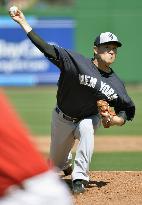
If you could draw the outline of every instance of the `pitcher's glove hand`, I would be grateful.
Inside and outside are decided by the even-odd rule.
[[[102,123],[104,127],[105,128],[109,128],[111,125],[111,121],[114,115],[115,117],[116,115],[116,114],[105,100],[98,100],[97,103],[98,110],[102,118]]]

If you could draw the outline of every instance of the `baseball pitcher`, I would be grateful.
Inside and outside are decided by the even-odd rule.
[[[125,124],[125,122],[133,119],[135,114],[135,106],[128,94],[123,83],[110,66],[116,59],[118,48],[122,46],[122,44],[114,34],[110,32],[106,32],[102,33],[95,39],[93,48],[94,54],[93,58],[89,59],[80,54],[54,45],[50,45],[38,36],[27,22],[22,12],[19,9],[16,14],[10,13],[11,17],[20,25],[27,34],[28,37],[35,46],[44,54],[46,58],[57,66],[60,71],[60,75],[58,83],[57,102],[54,111],[53,109],[52,121],[51,142],[50,155],[56,166],[63,170],[66,175],[71,174],[73,190],[74,193],[83,193],[89,181],[89,177],[88,173],[92,155],[94,150],[94,137],[101,121],[105,127],[117,126],[121,126]],[[72,169],[71,158],[71,154],[70,152],[76,138],[79,142],[76,152],[73,171]],[[104,112],[100,108],[99,100],[107,101],[108,105]],[[115,114],[110,113],[110,107],[113,107]]]

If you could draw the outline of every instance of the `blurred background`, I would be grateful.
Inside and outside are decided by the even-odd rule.
[[[93,54],[93,42],[96,36],[97,35],[102,32],[109,31],[115,33],[123,44],[123,46],[120,50],[117,61],[113,67],[114,67],[116,71],[123,80],[128,83],[142,83],[141,67],[140,63],[141,55],[141,30],[142,6],[142,2],[138,0],[134,1],[130,0],[123,1],[123,0],[118,1],[116,0],[90,0],[89,2],[80,0],[12,0],[0,0],[0,39],[9,42],[14,42],[14,39],[9,40],[6,36],[4,40],[5,33],[8,35],[7,29],[2,35],[3,28],[10,27],[17,27],[8,17],[6,18],[8,14],[8,10],[11,5],[15,5],[22,9],[27,18],[28,18],[34,21],[30,22],[35,29],[40,26],[37,21],[45,19],[47,20],[51,19],[62,20],[60,19],[69,20],[69,19],[73,21],[61,21],[62,26],[60,26],[58,22],[53,21],[45,23],[46,31],[44,38],[48,41],[48,28],[54,25],[54,32],[51,33],[52,37],[49,37],[50,41],[53,41],[55,37],[53,36],[57,35],[57,40],[63,36],[58,35],[58,31],[55,30],[59,28],[63,29],[62,27],[63,25],[66,31],[70,26],[69,38],[63,30],[62,35],[66,36],[66,41],[72,41],[69,45],[64,42],[64,46],[75,50],[91,58]],[[16,32],[16,29],[14,29],[10,32]],[[18,31],[15,35],[20,35]],[[23,40],[17,40],[18,43]],[[41,31],[38,32],[42,35]],[[2,71],[2,65],[0,68]],[[62,45],[62,42],[59,43]]]
[[[93,55],[93,43],[96,36],[102,32],[109,31],[117,35],[123,46],[118,51],[117,61],[112,67],[124,82],[131,97],[136,105],[136,115],[133,122],[128,122],[124,127],[113,127],[110,129],[103,129],[102,126],[98,132],[98,136],[103,137],[107,136],[132,137],[142,137],[142,111],[141,107],[142,97],[142,80],[141,57],[141,40],[142,30],[141,26],[142,16],[142,1],[136,0],[135,1],[129,0],[92,0],[88,1],[80,0],[7,0],[0,0],[0,86],[5,92],[13,105],[31,132],[33,136],[50,136],[50,126],[52,110],[56,103],[56,97],[57,83],[59,75],[58,69],[45,59],[45,57],[34,47],[20,27],[16,23],[12,21],[8,15],[8,10],[11,5],[15,5],[22,9],[27,19],[33,28],[45,41],[73,50],[91,58]],[[104,163],[106,154],[99,155],[95,159],[99,162],[94,169],[121,169],[125,166],[114,166],[117,157],[119,162],[126,156],[126,162],[124,159],[124,164],[134,157],[134,161],[138,163],[128,169],[142,169],[142,152],[138,153],[137,151],[126,155],[116,156],[109,153],[109,157],[114,156],[114,162],[112,158],[110,167],[104,167]]]

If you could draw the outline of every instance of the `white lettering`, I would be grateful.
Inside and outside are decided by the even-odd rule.
[[[9,42],[2,40],[0,40],[0,72],[10,73],[13,72],[21,72],[25,71],[30,72],[40,72],[47,71],[49,67],[49,62],[45,59],[43,58],[42,60],[43,53],[38,50],[30,41],[31,40],[24,40],[20,42]],[[54,44],[52,41],[50,44]]]
[[[30,41],[31,40],[24,40],[19,43],[20,42],[9,42],[2,40],[0,40],[0,58],[22,58],[20,57],[26,58],[24,57],[29,58],[41,58],[42,55],[43,57],[43,52],[42,54],[40,50],[39,52],[39,49],[34,46]],[[53,42],[49,43],[52,44],[53,44]]]
[[[100,92],[102,90],[106,83],[105,83],[101,81],[101,85]]]
[[[101,86],[99,90],[102,94],[103,94],[110,100],[112,100],[118,98],[118,96],[115,92],[114,89],[111,88],[110,85],[108,85],[102,81],[101,82]],[[80,85],[81,84],[94,88],[95,88],[97,82],[97,78],[94,78],[90,76],[86,75],[81,75],[79,74]]]
[[[79,76],[80,84],[84,84],[84,75],[80,75],[79,73]]]
[[[85,75],[84,81],[85,79],[85,85],[88,85],[89,87],[90,76]]]
[[[117,99],[119,97],[117,96],[119,95],[115,94],[110,97],[113,99]]]
[[[100,91],[110,100],[112,100],[118,98],[118,96],[115,92],[114,94],[114,90],[108,85],[102,81],[101,82],[101,86]]]
[[[108,91],[107,95],[108,97],[112,95],[113,93],[114,95],[114,91],[111,87]]]
[[[110,86],[109,85],[105,85],[102,90],[102,93],[107,94],[108,90],[109,92]]]
[[[19,72],[23,71],[34,72],[46,71],[48,68],[49,67],[49,63],[44,61],[34,60],[14,60],[6,61],[8,60],[3,60],[1,61],[0,62],[0,72],[10,73],[13,72]]]
[[[95,78],[91,77],[90,82],[90,87],[95,88],[97,82],[97,78]]]
[[[79,74],[80,85],[81,84],[94,88],[95,88],[97,81],[97,79],[87,75],[81,75]]]

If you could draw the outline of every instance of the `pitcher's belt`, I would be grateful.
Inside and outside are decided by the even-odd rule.
[[[65,114],[57,107],[55,109],[57,113],[62,115],[62,116],[65,120],[72,121],[74,123],[76,123],[80,121],[81,120],[77,118],[73,118]]]

